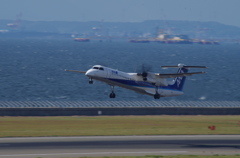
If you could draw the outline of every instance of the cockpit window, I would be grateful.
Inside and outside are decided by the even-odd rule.
[[[94,67],[91,69],[96,69],[104,71],[104,68],[102,67]]]

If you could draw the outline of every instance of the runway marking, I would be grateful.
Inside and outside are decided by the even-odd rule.
[[[161,154],[172,153],[176,154],[185,153],[188,151],[154,151],[150,152],[150,151],[145,152],[141,151],[143,152],[100,152],[84,153],[57,153],[41,154],[21,154],[5,155],[0,155],[0,157],[5,157],[14,156],[18,157],[16,156],[46,156],[61,155],[84,155],[89,154],[87,155],[103,154],[157,154],[155,153]]]

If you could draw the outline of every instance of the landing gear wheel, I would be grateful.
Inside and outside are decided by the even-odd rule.
[[[155,86],[155,90],[156,92],[154,96],[154,99],[160,99],[160,94],[158,92],[158,86]]]
[[[115,98],[116,96],[114,92],[114,86],[111,86],[111,89],[112,91],[109,96],[111,98]]]
[[[93,84],[93,81],[89,81],[89,84]]]
[[[89,78],[89,84],[93,84],[93,82],[92,78]]]
[[[110,93],[109,97],[111,98],[115,98],[116,96],[114,92],[113,92],[111,93]]]
[[[156,93],[154,96],[154,99],[160,99],[160,94]]]

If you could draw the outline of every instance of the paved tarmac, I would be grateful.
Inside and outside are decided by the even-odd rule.
[[[126,156],[163,155],[209,155],[220,154],[229,155],[240,154],[240,135],[175,135],[173,136],[101,136],[69,137],[32,137],[10,138],[0,138],[0,158],[35,158],[39,157],[46,158],[79,157],[86,156],[90,157],[101,156]]]

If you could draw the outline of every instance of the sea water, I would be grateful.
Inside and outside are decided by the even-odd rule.
[[[196,65],[210,67],[207,69],[192,69],[189,71],[206,71],[206,74],[194,75],[187,78],[183,90],[185,94],[181,96],[161,98],[162,101],[225,101],[240,101],[240,92],[239,94],[240,85],[239,81],[240,77],[240,45],[229,44],[213,45],[204,45],[192,44],[180,45],[152,43],[129,43],[125,41],[99,42],[93,41],[85,43],[76,42],[71,39],[58,40],[48,39],[0,39],[0,101],[110,101],[114,100],[119,101],[151,101],[155,99],[151,96],[139,94],[123,88],[115,87],[116,98],[110,100],[109,95],[111,91],[111,87],[107,84],[95,81],[93,85],[88,84],[88,78],[83,74],[63,71],[66,69],[86,71],[94,65],[99,64],[127,72],[136,72],[143,64],[150,65],[152,72],[163,73],[175,73],[178,69],[161,69],[161,65],[176,65],[180,63],[187,65]]]

